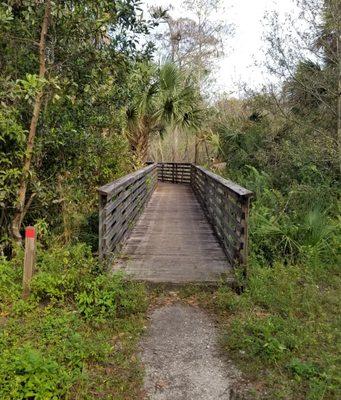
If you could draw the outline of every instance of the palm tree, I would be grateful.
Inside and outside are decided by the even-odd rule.
[[[157,109],[155,116],[161,123],[166,125],[173,137],[172,146],[172,161],[174,162],[176,158],[176,153],[178,145],[178,138],[179,130],[198,129],[201,122],[201,110],[200,106],[201,100],[199,90],[185,73],[178,68],[174,63],[166,63],[160,68],[159,75],[159,83],[160,87],[158,95]]]
[[[157,69],[153,66],[149,65],[147,69],[143,65],[139,67],[139,71],[146,75],[138,77],[132,102],[126,110],[126,133],[132,150],[139,161],[145,162],[148,155],[149,142],[151,134],[157,132],[161,135],[164,130],[170,130],[174,133],[173,150],[173,160],[175,157],[177,132],[181,129],[195,129],[199,127],[201,111],[200,104],[201,100],[198,88],[191,81],[175,64],[168,62]]]
[[[149,135],[156,129],[156,121],[154,117],[155,107],[155,99],[158,89],[158,83],[156,77],[157,69],[152,65],[144,63],[140,63],[136,66],[136,70],[132,77],[130,90],[132,94],[132,99],[130,103],[126,108],[125,113],[126,127],[125,132],[129,142],[132,151],[139,162],[145,162],[148,154]]]

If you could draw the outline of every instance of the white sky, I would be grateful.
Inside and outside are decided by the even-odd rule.
[[[269,77],[263,72],[261,67],[255,66],[255,62],[260,64],[264,58],[264,54],[263,50],[265,45],[262,40],[262,36],[264,29],[262,22],[265,12],[275,10],[279,13],[280,18],[284,18],[286,14],[298,14],[298,9],[293,0],[223,0],[225,10],[218,17],[224,20],[228,23],[234,25],[235,34],[227,39],[226,53],[224,57],[219,60],[217,64],[217,71],[215,75],[217,81],[216,86],[217,91],[221,92],[225,91],[233,95],[238,95],[238,91],[239,83],[247,83],[249,87],[255,88],[266,82]],[[171,13],[174,17],[187,16],[181,8],[181,0],[145,0],[144,2],[147,6],[156,5],[166,7],[171,3],[174,8]]]

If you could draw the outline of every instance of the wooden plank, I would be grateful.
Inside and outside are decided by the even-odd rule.
[[[242,245],[240,249],[240,262],[242,266],[244,269],[244,274],[246,277],[248,270],[247,272],[248,258],[248,222],[249,218],[250,198],[246,199],[242,205],[243,213],[244,213],[244,217],[241,224],[242,224],[243,231],[242,236],[241,243]]]
[[[214,282],[220,279],[221,274],[231,275],[231,268],[220,244],[206,218],[190,186],[170,183],[159,183],[156,189],[138,221],[132,230],[121,252],[122,257],[114,267],[123,269],[134,278],[140,280],[177,283],[182,282]]]
[[[134,208],[138,205],[138,200],[141,195],[146,192],[146,188],[142,187],[139,192],[133,200],[126,204],[122,204],[120,208],[115,211],[110,219],[112,222],[111,224],[107,223],[108,229],[107,236],[104,238],[111,243],[112,238],[116,235],[117,231],[121,231],[121,226],[128,224],[130,217],[129,215]],[[142,207],[144,202],[141,202]]]
[[[133,223],[138,215],[143,210],[143,206],[149,194],[150,193],[146,193],[144,197],[142,198],[140,203],[136,202],[130,204],[129,209],[127,209],[127,213],[129,217],[119,226],[119,230],[112,235],[110,239],[110,245],[111,251],[115,251],[116,247],[121,243],[123,238],[128,235],[128,234],[133,227]]]
[[[249,210],[249,200],[253,193],[232,182],[214,174],[204,168],[197,166],[192,166],[192,186],[195,193],[216,233],[223,246],[225,252],[230,262],[239,263],[244,269],[247,262],[247,218]]]
[[[107,196],[108,195],[99,193],[99,257],[101,261],[105,258],[106,250],[106,242],[104,238],[106,229],[106,221],[107,217],[105,208],[107,203]]]
[[[159,163],[158,166],[159,171],[158,176],[159,180],[163,182],[182,183],[191,183],[191,171],[192,165],[188,163]]]
[[[149,200],[157,184],[157,180],[186,186],[190,184],[194,192],[206,215],[206,220],[210,222],[225,252],[226,256],[230,262],[244,263],[247,259],[247,220],[249,205],[248,200],[252,193],[236,184],[212,173],[204,168],[188,163],[159,163],[150,165],[145,168],[104,187],[103,191],[107,196],[107,203],[102,211],[102,235],[100,251],[112,252],[118,245],[129,236],[131,231],[143,235],[147,234],[144,230],[134,224]],[[162,235],[154,238],[155,241],[162,243],[168,251],[167,242],[162,239],[166,229],[169,234],[174,234],[174,227],[178,224],[174,210],[170,213],[165,208],[162,215],[148,214],[150,221],[146,221],[145,212],[141,217],[145,223],[155,224],[155,234]],[[176,199],[177,208],[188,207],[188,197]],[[192,224],[196,220],[201,223],[198,214],[193,215]],[[186,238],[186,234],[178,232],[176,236]],[[145,249],[153,247],[153,244],[145,244]],[[187,225],[183,227],[184,232],[189,229]],[[167,218],[171,218],[164,224]],[[197,239],[202,233],[198,233]],[[157,209],[155,204],[153,210]],[[137,242],[132,239],[132,243]],[[186,243],[190,243],[190,238]]]

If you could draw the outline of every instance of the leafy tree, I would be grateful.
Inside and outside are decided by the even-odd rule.
[[[72,186],[73,179],[79,178],[86,194],[98,184],[120,172],[120,168],[124,168],[124,160],[119,156],[126,140],[119,134],[123,123],[120,112],[125,103],[129,78],[135,60],[149,60],[153,46],[149,43],[139,45],[140,39],[145,37],[156,24],[155,20],[147,21],[140,17],[139,2],[135,0],[86,2],[60,1],[55,2],[26,0],[2,3],[0,7],[0,20],[2,33],[0,37],[1,57],[0,91],[2,95],[0,116],[1,130],[1,161],[4,172],[1,176],[1,202],[2,236],[11,224],[11,234],[20,241],[20,228],[25,216],[27,221],[53,215],[58,219],[60,209],[71,203],[62,194],[74,192],[66,188]]]
[[[158,12],[167,26],[166,31],[156,36],[162,46],[167,52],[166,56],[174,62],[181,68],[189,70],[201,84],[213,69],[215,60],[221,57],[224,53],[225,38],[232,33],[232,26],[217,18],[217,13],[220,12],[223,6],[221,0],[185,0],[183,4],[184,11],[193,16],[189,17],[173,18],[170,11]]]
[[[27,202],[26,201],[27,181],[30,170],[36,132],[43,99],[44,92],[43,87],[45,82],[46,68],[46,38],[49,27],[51,15],[51,0],[46,0],[45,5],[43,20],[41,27],[39,46],[39,72],[35,86],[36,86],[36,92],[33,103],[33,111],[30,123],[29,131],[27,139],[27,144],[25,153],[23,167],[18,192],[18,201],[12,222],[12,233],[15,239],[21,241],[20,227],[26,212],[31,203],[33,193]]]
[[[286,82],[283,88],[284,99],[280,98],[274,89],[272,93],[274,100],[280,111],[289,120],[301,126],[310,125],[311,130],[323,136],[328,143],[332,140],[335,151],[341,154],[340,148],[341,104],[340,87],[341,55],[340,51],[341,23],[341,16],[340,2],[336,0],[315,0],[311,1],[299,0],[299,4],[301,11],[299,19],[288,17],[285,23],[280,22],[277,13],[268,16],[267,23],[269,28],[266,37],[269,44],[267,66],[269,71]],[[313,110],[313,118],[307,118],[309,113]],[[294,111],[296,115],[290,115],[290,111]]]

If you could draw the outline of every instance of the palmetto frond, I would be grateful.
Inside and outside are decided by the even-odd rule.
[[[175,64],[168,62],[161,66],[161,67],[159,71],[160,91],[166,93],[170,93],[176,91],[176,89],[180,87],[182,83],[183,74]]]
[[[151,67],[139,66],[136,76],[132,83],[132,87],[136,92],[133,98],[133,103],[126,108],[126,118],[127,136],[133,148],[136,149],[140,140],[146,141],[151,133],[163,131],[168,126],[172,128],[180,127],[189,129],[198,128],[201,122],[201,101],[198,88],[191,81],[174,63],[167,62],[157,70]]]
[[[172,125],[190,126],[198,118],[191,118],[195,115],[199,115],[199,109],[200,98],[198,90],[189,79],[187,79],[183,72],[177,68],[173,63],[165,63],[160,69],[160,89],[158,97],[158,106],[154,116],[159,120],[163,120]]]

